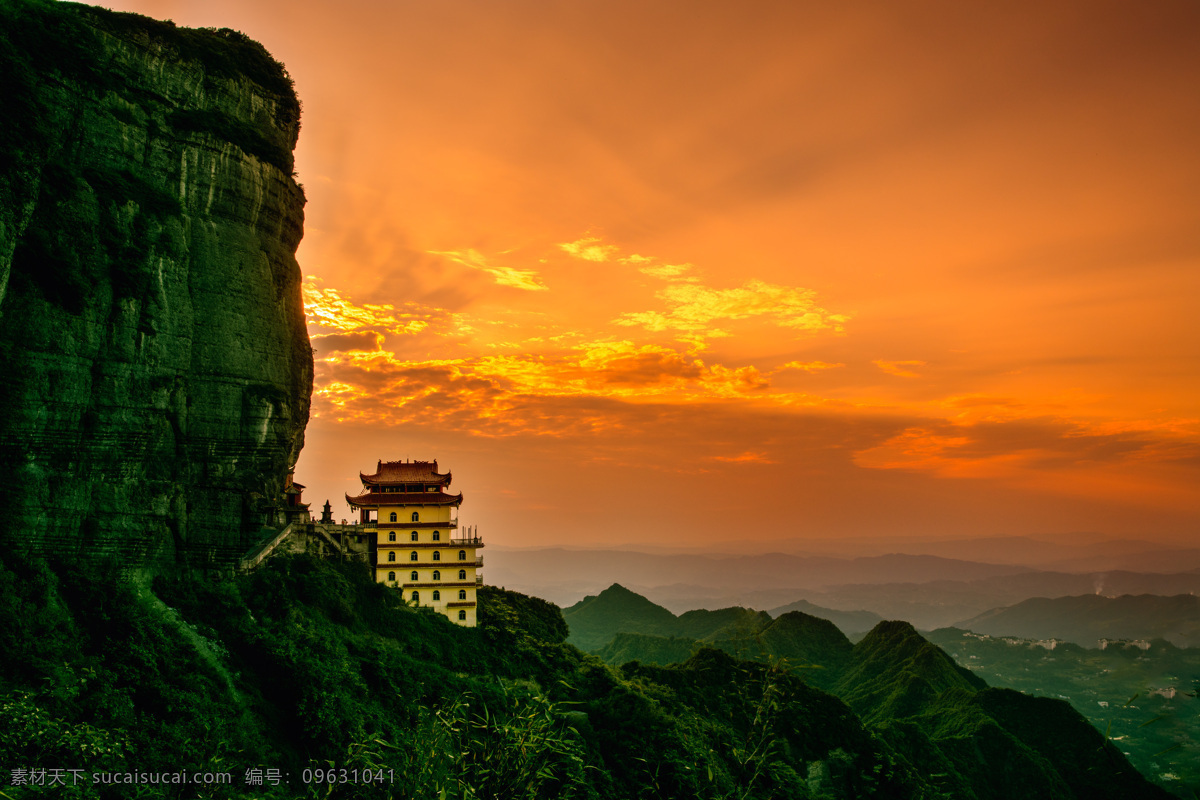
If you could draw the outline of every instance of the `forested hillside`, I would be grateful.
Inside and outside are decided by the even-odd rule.
[[[481,591],[481,627],[460,629],[435,614],[408,607],[396,592],[373,583],[362,569],[303,558],[278,558],[251,575],[215,582],[186,579],[130,584],[116,571],[7,559],[0,575],[3,702],[9,724],[0,731],[0,760],[25,769],[80,769],[86,774],[203,771],[232,775],[226,786],[117,786],[82,782],[55,790],[66,797],[368,797],[562,798],[1162,797],[1063,703],[1031,700],[1015,693],[953,685],[914,720],[877,719],[882,704],[871,697],[852,697],[850,705],[817,687],[809,674],[780,663],[755,663],[709,648],[674,666],[608,665],[564,642],[568,631],[556,606],[534,598],[490,588]],[[889,686],[925,664],[921,642],[911,629],[895,628],[861,642],[864,683]],[[10,797],[45,796],[43,787],[6,786]],[[280,784],[246,785],[257,776],[274,775]],[[914,683],[904,677],[890,695],[904,695]],[[1040,748],[1046,736],[1055,736],[1056,752]]]
[[[618,632],[597,654],[626,672],[643,662],[667,664],[714,647],[736,657],[779,666],[848,704],[863,723],[910,763],[925,769],[933,786],[955,798],[1156,796],[1113,743],[1066,703],[993,687],[920,635],[908,622],[881,622],[855,645],[829,621],[793,611],[776,618],[746,609],[691,612],[661,627],[672,632],[686,616],[701,639]],[[601,630],[627,630],[660,613],[647,610],[648,601],[618,586],[565,613],[569,625],[582,618],[589,636],[596,638]]]
[[[927,635],[948,654],[992,685],[1008,687],[1030,694],[1066,700],[1126,753],[1133,764],[1154,781],[1189,799],[1200,792],[1200,665],[1200,648],[1178,648],[1161,639],[1149,642],[1111,644],[1105,649],[1087,649],[1074,644],[994,637],[950,627]]]

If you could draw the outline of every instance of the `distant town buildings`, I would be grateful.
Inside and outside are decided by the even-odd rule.
[[[1139,649],[1143,651],[1148,651],[1151,647],[1151,643],[1146,640],[1112,639],[1102,638],[1098,640],[1098,645],[1100,650],[1105,650],[1111,647],[1115,647],[1127,648],[1131,647]]]
[[[1051,651],[1056,649],[1064,641],[1056,638],[1049,638],[1034,640],[1025,639],[1016,637],[993,637],[988,634],[979,634],[969,631],[963,631],[962,636],[966,638],[973,638],[981,641],[994,640],[1010,646],[1017,646],[1040,647]]]

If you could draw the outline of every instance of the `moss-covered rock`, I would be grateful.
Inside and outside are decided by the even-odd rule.
[[[291,175],[300,109],[287,74],[260,45],[233,31],[190,30],[135,15],[48,0],[3,0],[0,4],[0,80],[5,120],[0,127],[0,361],[6,368],[0,391],[0,533],[8,547],[89,560],[117,554],[127,568],[209,567],[228,564],[252,544],[303,442],[313,372],[294,255],[302,233],[304,197]]]

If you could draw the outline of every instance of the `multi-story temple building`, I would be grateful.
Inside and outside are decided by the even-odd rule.
[[[459,535],[457,511],[463,500],[461,493],[451,495],[447,491],[452,479],[451,473],[439,474],[437,462],[412,461],[380,462],[374,474],[360,474],[364,492],[356,496],[346,495],[347,504],[360,511],[360,525],[374,527],[373,561],[377,581],[401,590],[407,599],[445,614],[452,622],[471,627],[476,626],[476,589],[483,582],[478,573],[483,558],[476,553],[484,544],[473,531]]]

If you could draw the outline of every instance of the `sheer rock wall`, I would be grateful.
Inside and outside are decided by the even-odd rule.
[[[312,359],[300,296],[301,275],[294,255],[302,234],[304,196],[292,176],[292,152],[299,131],[299,105],[285,71],[257,44],[231,31],[191,31],[138,16],[43,0],[0,0],[0,97],[6,118],[0,128],[0,529],[4,545],[77,560],[119,556],[129,567],[162,570],[229,565],[255,541],[302,446],[312,386]]]

